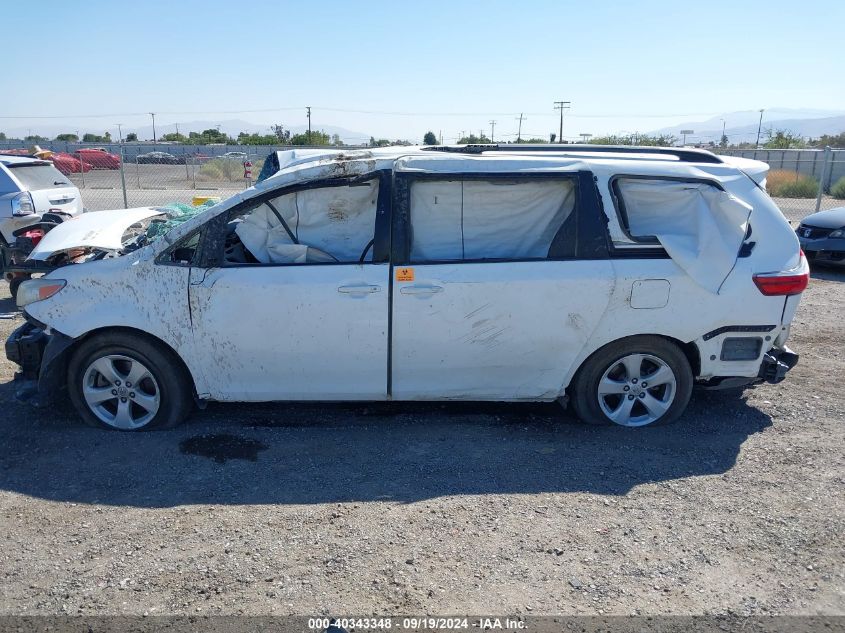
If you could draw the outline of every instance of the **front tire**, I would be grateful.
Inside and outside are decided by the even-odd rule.
[[[90,425],[111,430],[134,431],[168,428],[180,423],[192,410],[191,385],[185,371],[171,351],[142,337],[120,332],[98,334],[82,343],[72,356],[68,366],[68,389],[71,401],[83,420]]]
[[[668,424],[677,419],[685,410],[692,393],[693,376],[690,364],[682,350],[669,340],[656,336],[633,336],[605,345],[587,359],[577,373],[570,388],[571,399],[576,415],[584,422],[600,425],[615,424],[628,427]]]

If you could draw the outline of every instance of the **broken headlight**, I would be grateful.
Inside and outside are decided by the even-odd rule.
[[[32,303],[46,299],[53,296],[65,287],[67,282],[61,279],[40,278],[36,279],[30,279],[22,282],[17,292],[17,306],[21,308]]]

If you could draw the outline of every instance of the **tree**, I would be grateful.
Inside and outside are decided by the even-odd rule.
[[[258,135],[260,134],[248,134],[244,132],[240,132],[237,139],[238,144],[247,145],[277,145],[278,139],[276,134]]]
[[[22,140],[30,142],[45,142],[49,140],[47,137],[44,137],[37,134],[33,135],[32,134],[27,136]]]
[[[531,144],[547,144],[550,142],[546,140],[541,138],[529,138],[531,139],[519,141],[522,143]]]
[[[184,143],[188,138],[180,133],[168,133],[161,136],[158,140],[164,142],[171,142]]]
[[[78,142],[79,138],[76,134],[70,133],[63,133],[57,135],[55,141],[73,142]]]
[[[310,140],[307,132],[300,133],[292,136],[290,140],[290,144],[300,146],[306,145],[325,146],[330,144],[330,136],[322,130],[318,131],[312,131],[310,135]]]
[[[609,135],[590,138],[590,144],[603,145],[621,145],[650,146],[667,147],[672,146],[678,141],[676,136],[669,134],[657,134],[655,135],[641,134],[627,135]]]
[[[223,132],[216,128],[209,128],[200,133],[194,132],[190,132],[188,138],[188,142],[198,144],[234,144],[235,141]]]
[[[5,133],[1,132],[0,133],[0,140],[7,140],[7,137]]]
[[[833,148],[845,148],[845,132],[842,132],[836,135],[823,134],[819,139],[811,139],[810,144],[815,147],[824,147],[829,146]]]
[[[438,140],[436,136],[432,131],[429,131],[424,134],[423,143],[425,145],[439,145]]]
[[[468,135],[470,136],[465,136],[458,140],[458,144],[490,144],[492,141],[487,137],[482,134],[481,136],[477,136],[473,134]]]
[[[280,144],[285,145],[289,145],[291,140],[291,132],[287,130],[283,126],[279,124],[271,125],[270,128],[276,137],[276,141]]]
[[[137,142],[138,138],[137,133],[131,132],[127,134],[125,138],[126,142]]]
[[[340,147],[344,145],[344,144],[339,135],[339,134],[336,133],[331,136],[331,145],[338,147]]]
[[[105,136],[99,135],[92,133],[85,133],[83,136],[82,141],[86,143],[100,143],[107,142],[111,139]]]
[[[723,148],[727,148],[729,143],[727,135],[722,134],[719,144],[719,147]]]
[[[549,136],[549,142],[550,144],[554,144],[556,140],[557,136],[555,133],[550,133]]]
[[[801,148],[806,147],[806,144],[801,136],[794,134],[787,130],[780,130],[774,131],[770,129],[766,131],[767,140],[762,147],[769,149],[780,149]]]

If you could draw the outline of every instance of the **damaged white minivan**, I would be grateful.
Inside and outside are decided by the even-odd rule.
[[[636,427],[671,422],[683,414],[695,384],[714,389],[782,379],[798,358],[786,345],[791,320],[808,281],[808,269],[794,232],[761,186],[769,167],[757,161],[720,157],[701,150],[583,146],[506,146],[488,145],[360,151],[285,151],[269,156],[258,185],[171,227],[158,208],[94,213],[55,228],[30,256],[36,259],[62,258],[66,265],[21,285],[17,299],[28,320],[6,342],[6,356],[20,365],[18,395],[42,407],[65,391],[85,421],[109,429],[138,430],[173,426],[206,401],[488,400],[569,402],[582,421]]]

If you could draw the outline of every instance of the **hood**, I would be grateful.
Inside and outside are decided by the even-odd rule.
[[[845,207],[838,207],[833,209],[818,212],[804,218],[801,223],[819,228],[833,229],[837,229],[845,227]]]
[[[59,253],[79,249],[109,251],[120,251],[124,245],[125,235],[128,229],[134,225],[154,217],[164,215],[163,210],[147,207],[121,210],[88,212],[59,224],[45,235],[29,255],[28,260],[46,260]]]

